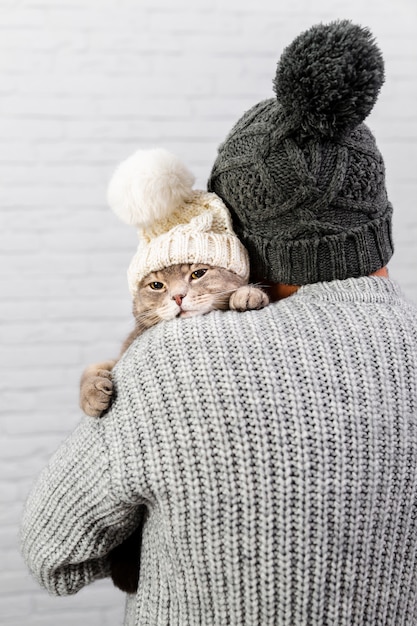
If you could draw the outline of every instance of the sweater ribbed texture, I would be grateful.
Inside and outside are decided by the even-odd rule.
[[[161,323],[136,340],[114,371],[117,395],[111,411],[101,420],[86,418],[53,458],[32,491],[25,512],[22,529],[22,550],[28,565],[39,582],[54,594],[65,595],[108,573],[107,552],[135,527],[138,506],[146,505],[138,594],[128,597],[125,623],[137,626],[396,626],[417,624],[417,314],[392,281],[380,278],[360,278],[306,286],[285,300],[254,312],[214,312],[206,316]]]

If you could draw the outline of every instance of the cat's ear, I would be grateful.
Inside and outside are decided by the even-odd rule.
[[[162,149],[140,150],[136,152],[118,166],[111,179],[108,190],[108,201],[111,208],[120,219],[139,228],[149,225],[156,220],[162,220],[166,218],[177,208],[191,197],[194,180],[194,176],[176,156]]]

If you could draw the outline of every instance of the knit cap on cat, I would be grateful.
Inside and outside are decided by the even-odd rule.
[[[108,199],[110,206],[119,218],[136,227],[139,239],[138,249],[128,269],[128,281],[131,294],[135,294],[139,283],[147,274],[174,265],[184,263],[202,263],[227,269],[247,280],[249,275],[249,262],[246,250],[233,231],[230,214],[222,201],[216,194],[192,189],[194,177],[177,157],[162,149],[137,151],[118,166],[109,184]]]
[[[220,147],[209,181],[209,188],[222,198],[231,212],[235,231],[248,249],[255,278],[297,285],[368,275],[386,265],[393,252],[391,227],[392,207],[387,198],[383,160],[370,131],[363,122],[372,109],[384,80],[384,65],[382,56],[369,30],[345,20],[314,26],[297,37],[284,51],[279,62],[274,82],[275,98],[260,102],[243,115]]]

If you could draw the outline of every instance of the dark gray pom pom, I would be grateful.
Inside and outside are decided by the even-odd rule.
[[[354,24],[347,20],[343,20],[324,25],[317,25],[297,37],[284,51],[278,64],[274,87],[278,100],[289,119],[291,127],[305,135],[324,137],[336,137],[352,129],[364,120],[372,109],[384,80],[384,65],[382,55],[368,29]]]

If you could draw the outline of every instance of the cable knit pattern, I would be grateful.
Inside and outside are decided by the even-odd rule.
[[[139,507],[146,505],[138,594],[127,597],[126,624],[145,626],[325,626],[413,626],[417,623],[417,480],[417,314],[392,281],[380,278],[363,278],[304,286],[294,295],[261,311],[212,313],[203,317],[161,323],[136,340],[114,370],[117,394],[112,410],[101,420],[86,418],[54,457],[35,486],[27,504],[22,529],[23,555],[38,581],[54,594],[67,594],[108,573],[106,555],[135,525]]]
[[[209,190],[218,194],[231,211],[235,232],[247,248],[256,279],[299,285],[370,275],[388,263],[393,253],[392,210],[386,191],[384,162],[371,132],[363,122],[372,109],[384,80],[384,64],[381,52],[369,30],[345,19],[327,24],[318,24],[297,36],[280,57],[274,82],[276,97],[256,104],[240,118],[220,146],[208,185]]]

